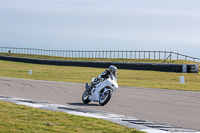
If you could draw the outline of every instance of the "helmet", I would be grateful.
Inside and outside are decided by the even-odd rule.
[[[115,74],[116,74],[117,70],[117,67],[113,65],[110,65],[108,70],[109,70],[110,73]]]

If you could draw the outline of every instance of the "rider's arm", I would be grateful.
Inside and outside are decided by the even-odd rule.
[[[113,75],[117,78],[117,73],[116,71]]]
[[[105,79],[109,78],[108,74],[109,76],[109,74],[107,70],[106,69],[103,73],[98,76],[98,79],[102,80]]]

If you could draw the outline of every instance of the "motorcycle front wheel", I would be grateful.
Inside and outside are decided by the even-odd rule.
[[[108,90],[103,94],[105,95],[101,94],[100,93],[99,103],[101,106],[105,106],[103,105],[107,104],[111,97],[111,93],[112,94],[110,90]]]
[[[83,103],[89,103],[90,102],[89,98],[89,94],[87,90],[85,90],[82,96],[82,99]]]

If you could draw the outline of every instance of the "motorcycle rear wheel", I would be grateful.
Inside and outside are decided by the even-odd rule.
[[[83,103],[89,103],[90,102],[89,97],[88,91],[86,90],[85,90],[82,96],[82,99]]]
[[[111,97],[111,93],[112,94],[110,90],[109,90],[105,92],[103,96],[101,93],[99,100],[99,104],[102,106],[105,106],[103,105],[107,104]]]

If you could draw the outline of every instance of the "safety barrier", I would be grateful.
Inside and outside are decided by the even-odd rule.
[[[57,60],[46,60],[36,59],[24,58],[16,57],[0,56],[0,60],[5,60],[12,61],[29,63],[40,64],[52,65],[67,66],[75,66],[88,67],[107,68],[110,66],[108,65],[115,65],[120,69],[139,70],[144,70],[159,71],[170,72],[189,73],[198,73],[198,64],[174,64],[156,63],[137,63],[119,62],[101,62],[83,61],[75,61]]]

